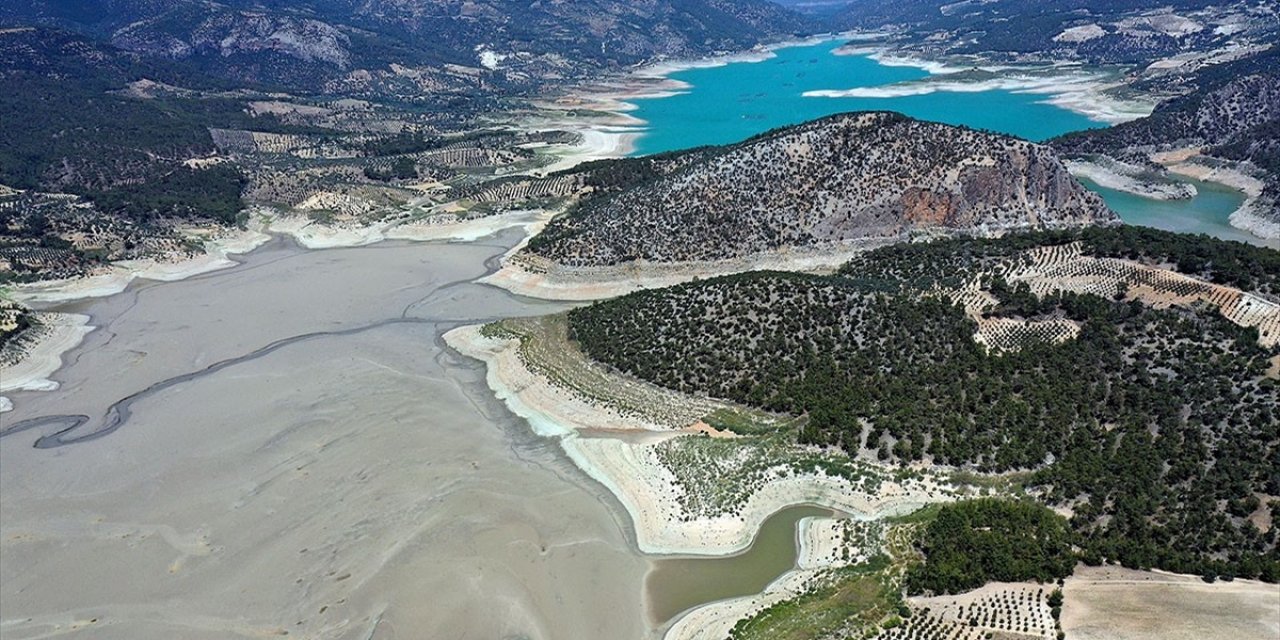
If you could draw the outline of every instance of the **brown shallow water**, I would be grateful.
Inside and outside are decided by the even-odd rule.
[[[665,623],[692,607],[709,602],[759,593],[779,576],[795,567],[797,554],[797,522],[806,517],[834,515],[833,510],[810,506],[795,506],[780,510],[764,521],[750,548],[742,553],[722,558],[690,557],[672,557],[654,561],[654,568],[646,578],[646,592],[650,615],[655,623]]]
[[[280,241],[250,255],[239,268],[169,284],[142,283],[117,296],[63,307],[89,314],[97,327],[54,376],[63,386],[53,393],[14,393],[15,411],[0,416],[7,433],[0,441],[0,633],[6,640],[56,636],[78,629],[93,638],[223,638],[289,635],[310,638],[640,638],[648,633],[640,595],[647,562],[627,539],[629,523],[610,496],[574,468],[553,441],[536,437],[487,392],[479,365],[444,349],[438,336],[451,327],[492,317],[546,312],[555,308],[468,283],[518,238],[511,233],[483,243],[378,246],[307,252]],[[55,420],[13,433],[24,420],[56,415],[85,416],[88,420]]]

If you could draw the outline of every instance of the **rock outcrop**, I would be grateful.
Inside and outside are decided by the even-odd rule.
[[[832,247],[863,241],[898,239],[919,231],[988,234],[1008,229],[1065,227],[1113,222],[1116,218],[1101,200],[1074,180],[1051,149],[1019,139],[952,126],[914,120],[895,113],[869,112],[838,115],[769,132],[732,146],[696,150],[655,160],[638,159],[619,162],[645,165],[632,171],[644,176],[637,184],[589,197],[574,210],[555,220],[526,250],[534,256],[567,267],[602,267],[634,262],[663,263],[733,259],[780,250]]]

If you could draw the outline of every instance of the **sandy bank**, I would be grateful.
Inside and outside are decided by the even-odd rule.
[[[4,366],[0,368],[0,392],[19,390],[36,391],[50,391],[58,388],[58,383],[48,379],[62,365],[62,354],[79,345],[85,336],[96,327],[88,325],[89,316],[77,314],[51,313],[40,313],[39,325],[32,327],[15,341],[6,345],[3,355]]]
[[[1096,160],[1069,160],[1064,163],[1069,172],[1075,177],[1089,179],[1100,186],[1155,200],[1173,200],[1194,198],[1197,194],[1196,188],[1188,183],[1155,181],[1145,174],[1150,173],[1144,168],[1111,159],[1100,159]]]
[[[1269,217],[1264,210],[1265,205],[1258,199],[1252,197],[1244,203],[1234,212],[1230,216],[1228,220],[1231,225],[1259,237],[1269,239],[1280,239],[1280,221]]]
[[[584,301],[614,297],[640,290],[670,286],[693,280],[756,270],[778,270],[812,272],[831,272],[858,253],[902,240],[898,238],[877,238],[857,241],[832,247],[793,249],[768,252],[745,258],[706,262],[658,263],[632,263],[625,266],[566,268],[539,257],[519,253],[518,249],[504,257],[500,270],[483,278],[482,282],[503,288],[517,294],[551,300]]]
[[[582,437],[581,432],[588,429],[639,430],[676,435],[671,426],[632,416],[624,416],[549,381],[528,367],[518,353],[519,341],[512,338],[485,337],[477,326],[451,330],[444,338],[451,347],[486,364],[486,381],[497,397],[505,402],[512,412],[526,419],[538,434],[559,438],[564,450],[580,469],[612,491],[632,518],[639,548],[649,554],[723,555],[747,549],[765,518],[785,507],[805,503],[834,508],[867,520],[912,511],[925,503],[945,499],[929,485],[920,482],[908,487],[885,481],[874,494],[866,493],[844,477],[831,477],[820,472],[772,478],[751,494],[736,512],[707,516],[688,512],[680,499],[686,490],[657,454],[659,442],[607,437]]]
[[[1193,157],[1186,160],[1167,164],[1167,169],[1172,173],[1199,180],[1221,184],[1242,191],[1251,198],[1256,198],[1260,196],[1265,185],[1261,180],[1236,168],[1228,166],[1212,166],[1198,161]]]
[[[585,162],[625,157],[634,151],[636,141],[643,133],[635,128],[608,125],[594,126],[573,123],[558,128],[576,132],[580,138],[577,144],[555,151],[558,159],[550,165],[539,169],[536,173],[540,175],[546,175],[571,168]]]
[[[389,240],[400,240],[420,242],[437,241],[473,241],[511,228],[524,227],[528,228],[545,223],[551,214],[542,210],[518,210],[465,220],[443,215],[421,220],[396,220],[366,225],[325,225],[301,215],[288,215],[272,218],[268,231],[289,236],[307,249],[324,249],[363,246]]]

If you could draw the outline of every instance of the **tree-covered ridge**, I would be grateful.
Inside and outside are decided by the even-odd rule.
[[[1027,341],[1014,353],[992,354],[973,341],[975,322],[944,296],[922,295],[915,282],[933,285],[955,271],[1027,244],[1028,237],[1015,236],[1002,240],[959,240],[883,251],[899,267],[920,262],[942,271],[916,273],[897,286],[898,271],[835,277],[755,272],[635,294],[575,310],[570,315],[572,336],[590,356],[630,374],[670,388],[807,417],[800,437],[893,461],[927,461],[990,472],[1031,470],[1031,489],[1049,503],[1074,509],[1071,525],[1081,536],[1086,557],[1187,572],[1212,572],[1280,579],[1275,529],[1259,532],[1267,509],[1280,510],[1280,410],[1272,365],[1280,351],[1260,346],[1256,329],[1238,327],[1206,307],[1157,309],[1141,304],[1063,292],[1043,299],[1023,291],[1005,300],[1002,313],[1060,317],[1079,324],[1078,338],[1059,343]]]
[[[1076,561],[1072,546],[1073,536],[1066,519],[1033,502],[984,498],[943,505],[924,528],[917,545],[924,557],[924,562],[911,567],[906,574],[905,586],[908,593],[951,594],[977,588],[988,582],[1015,582],[1033,580],[1045,583],[1055,581],[1071,574]]]
[[[637,160],[597,165],[595,173],[607,188],[551,222],[527,253],[567,267],[608,266],[640,261],[668,263],[738,258],[784,248],[809,248],[899,238],[921,229],[952,230],[1065,227],[1112,221],[1115,217],[1097,196],[1078,185],[1048,148],[1010,137],[941,124],[914,120],[896,113],[864,112],[837,115],[771,131],[736,144],[668,155],[653,161]]]
[[[159,217],[200,218],[232,222],[243,207],[240,197],[245,178],[235,166],[199,169],[183,165],[186,160],[216,153],[209,127],[251,128],[267,131],[296,131],[302,128],[286,125],[273,115],[250,116],[244,100],[220,96],[201,97],[196,92],[175,90],[171,94],[144,100],[123,91],[128,83],[146,78],[182,79],[196,85],[212,82],[198,74],[182,75],[180,68],[153,62],[61,32],[40,29],[0,34],[0,76],[7,89],[0,94],[0,112],[13,116],[0,119],[0,185],[27,190],[78,194],[96,205],[104,212],[138,224]]]
[[[934,287],[959,288],[976,275],[1031,248],[1081,242],[1084,254],[1098,257],[1127,259],[1155,266],[1168,266],[1181,273],[1211,282],[1261,294],[1275,299],[1280,296],[1280,252],[1241,242],[1221,240],[1202,234],[1182,234],[1147,227],[1126,225],[1018,233],[999,238],[965,238],[941,239],[926,243],[902,243],[855,255],[839,272],[850,278],[878,282],[893,289],[906,288],[926,289]]]

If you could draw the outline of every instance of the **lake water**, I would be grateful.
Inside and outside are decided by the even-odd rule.
[[[1081,114],[1046,103],[1047,95],[998,90],[963,92],[947,91],[887,98],[854,98],[804,97],[804,92],[877,87],[927,78],[930,74],[920,68],[884,65],[864,55],[835,55],[842,42],[829,42],[778,49],[774,57],[758,62],[739,62],[721,66],[686,70],[668,76],[691,86],[689,90],[669,97],[636,99],[632,115],[649,123],[646,134],[638,140],[635,153],[642,155],[703,145],[732,143],[767,130],[842,112],[864,110],[893,110],[921,119],[1005,132],[1038,141],[1072,131],[1106,126]]]
[[[1160,201],[1102,187],[1086,179],[1081,179],[1082,184],[1102,195],[1104,199],[1127,223],[1186,233],[1202,233],[1223,239],[1240,241],[1280,249],[1280,241],[1263,239],[1230,225],[1228,218],[1245,200],[1245,195],[1241,192],[1219,184],[1195,180],[1183,180],[1197,187],[1197,196],[1189,200]]]
[[[646,580],[649,613],[657,624],[668,621],[678,614],[697,605],[719,600],[757,594],[784,573],[795,567],[797,552],[797,524],[805,517],[832,516],[834,511],[812,506],[796,506],[781,510],[765,520],[748,550],[734,556],[718,558],[694,557],[669,558],[656,561]]]
[[[1039,141],[1072,131],[1107,126],[1078,113],[1047,102],[1047,95],[999,89],[960,91],[953,90],[887,97],[805,97],[804,92],[880,88],[927,79],[931,74],[917,67],[885,65],[865,55],[836,55],[841,42],[827,42],[778,49],[774,57],[758,62],[742,62],[676,72],[668,76],[690,86],[685,90],[672,96],[634,99],[637,108],[629,114],[647,122],[633,155],[642,155],[712,144],[728,144],[774,128],[842,112],[861,110],[893,110],[918,118],[1001,132]],[[1224,239],[1278,246],[1230,226],[1226,218],[1244,201],[1243,193],[1218,185],[1193,181],[1201,194],[1191,200],[1158,201],[1103,188],[1084,180],[1085,185],[1101,194],[1111,208],[1127,223],[1178,231],[1206,233]]]

